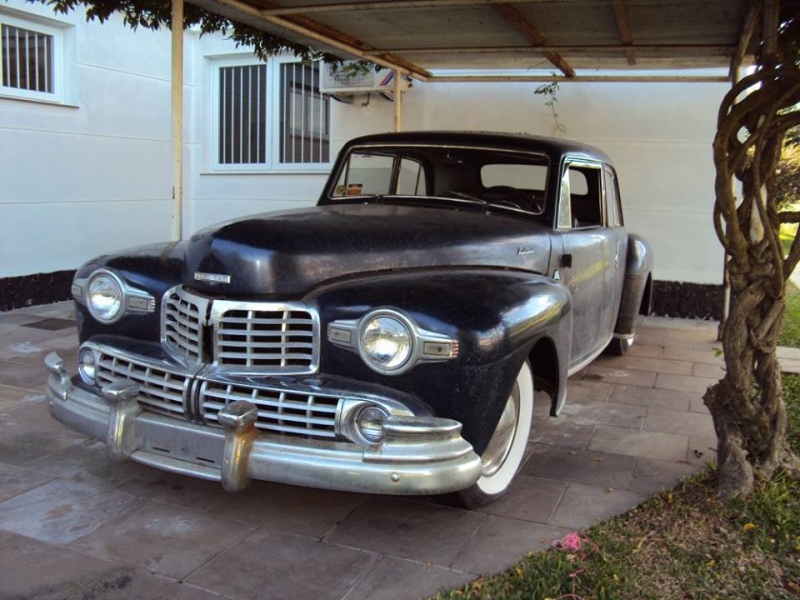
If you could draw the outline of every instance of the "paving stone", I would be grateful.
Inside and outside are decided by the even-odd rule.
[[[220,595],[140,569],[123,566],[89,584],[80,592],[68,598],[67,600],[200,600],[220,600]]]
[[[120,567],[113,563],[86,556],[61,547],[55,546],[17,535],[10,535],[0,539],[0,595],[3,600],[62,600],[80,591],[85,586],[103,575],[116,571]]]
[[[634,385],[648,387],[654,387],[656,380],[657,373],[653,371],[637,371],[621,369],[615,369],[590,365],[587,370],[584,380],[599,381],[613,385],[617,384]]]
[[[14,420],[7,412],[0,417],[0,461],[21,466],[28,466],[41,457],[63,452],[72,446],[80,445],[86,441],[86,436],[70,431],[36,426]]]
[[[577,423],[590,424],[605,424],[634,429],[640,429],[647,413],[647,407],[607,402],[602,404],[577,404],[567,403],[562,410],[560,418]]]
[[[213,509],[214,514],[222,515],[262,526],[267,526],[316,538],[320,538],[370,497],[366,495],[292,486],[261,482],[253,482],[247,490],[233,495],[228,494],[224,501]]]
[[[0,326],[16,326],[35,321],[39,319],[40,317],[36,315],[28,314],[27,314],[17,310],[13,311],[0,312]]]
[[[537,446],[533,457],[522,470],[523,474],[546,479],[573,482],[600,487],[609,487],[619,489],[627,489],[632,479],[636,461],[636,457],[619,454],[613,454],[597,451],[577,451],[545,446]]]
[[[694,349],[678,347],[673,345],[664,348],[663,358],[670,359],[684,360],[693,362],[697,362],[713,364],[722,364],[723,360],[718,351],[719,346],[715,349],[711,347],[704,349]]]
[[[726,371],[723,365],[712,364],[700,362],[697,362],[693,364],[693,368],[692,375],[700,377],[710,378],[718,380],[724,378]]]
[[[685,461],[687,457],[688,445],[688,436],[668,433],[641,431],[623,428],[599,425],[589,445],[589,451],[602,451],[614,454],[622,454],[662,460]]]
[[[237,495],[225,492],[220,483],[169,473],[131,462],[125,463],[140,468],[137,473],[117,485],[116,489],[153,501],[203,511],[210,511],[237,497]],[[248,520],[234,515],[229,515],[240,521]]]
[[[661,389],[666,389],[698,393],[703,393],[712,385],[717,384],[717,379],[701,377],[678,375],[659,373],[654,387]]]
[[[645,495],[626,491],[585,485],[577,483],[571,483],[553,517],[551,524],[573,530],[585,528],[601,520],[624,513],[642,503],[646,497]]]
[[[693,436],[709,436],[714,434],[713,422],[710,415],[657,408],[651,408],[648,413],[643,426],[643,430],[648,431],[682,434]]]
[[[692,374],[692,363],[687,361],[666,359],[662,358],[653,358],[632,356],[628,358],[625,368],[640,371],[649,371],[661,373],[669,373],[689,375]]]
[[[637,386],[617,385],[612,391],[608,401],[621,404],[630,404],[648,407],[665,408],[676,410],[688,410],[690,403],[691,394],[684,392],[651,388],[645,388]]]
[[[7,464],[0,462],[0,502],[6,500],[46,483],[54,478],[53,476],[34,470]]]
[[[255,525],[235,521],[182,507],[178,507],[137,499],[137,509],[103,525],[70,545],[71,549],[96,557],[145,568],[153,572],[179,579],[187,577],[221,552],[241,541],[256,529]]]
[[[540,418],[535,417],[529,440],[536,443],[543,443],[577,449],[583,449],[587,446],[596,426],[592,423],[581,423],[567,417],[562,412],[561,416],[555,418],[547,416]]]
[[[384,556],[374,566],[371,571],[347,593],[343,600],[424,600],[434,595],[437,591],[458,588],[474,579],[477,575],[464,572],[392,557]]]
[[[106,524],[116,522],[135,511],[139,500],[131,495],[120,492],[79,483],[56,479],[0,503],[0,529],[26,536],[50,544],[67,545],[84,536],[91,534]]]
[[[370,499],[355,510],[324,537],[326,541],[382,553],[403,558],[408,558],[447,567],[475,533],[487,516],[479,513],[396,498],[380,497]]]
[[[682,479],[697,473],[698,467],[692,464],[639,458],[634,473],[634,478],[627,491],[648,495],[654,495],[665,489],[671,489]]]
[[[475,535],[453,561],[450,566],[459,570],[488,575],[504,570],[530,552],[535,552],[549,547],[553,540],[561,539],[570,530],[542,524],[524,522],[497,516],[490,516],[481,525]],[[491,552],[486,550],[492,548]]]
[[[705,466],[710,463],[712,464],[716,462],[717,451],[717,441],[716,434],[712,436],[692,436],[689,440],[689,450],[687,459],[689,463],[698,466]]]
[[[0,324],[0,353],[5,354],[9,352],[15,352],[14,347],[19,347],[19,351],[26,353],[25,348],[35,346],[42,342],[62,337],[66,337],[75,335],[75,328],[55,330],[39,329],[32,327],[28,327],[21,325],[4,325]]]
[[[28,403],[44,401],[46,397],[43,389],[41,390],[33,390],[13,387],[5,385],[0,385],[0,414],[6,413],[10,410],[15,409]]]
[[[690,399],[690,406],[689,411],[697,413],[710,414],[708,408],[705,404],[703,400],[702,394],[693,394]]]
[[[24,364],[44,369],[44,358],[50,353],[55,351],[61,356],[70,370],[74,370],[77,363],[78,338],[76,332],[53,339],[47,339],[37,342],[29,340],[13,344],[4,344],[0,340],[0,359],[20,364]],[[27,334],[23,338],[28,338]]]
[[[324,542],[307,537],[269,529],[260,529],[238,544],[222,553],[185,580],[190,584],[234,598],[268,598],[272,600],[293,600],[303,598],[318,600],[338,600],[371,570],[379,557],[375,554]]]
[[[613,387],[611,384],[595,381],[587,381],[575,379],[568,380],[567,397],[567,402],[572,404],[577,403],[588,403],[593,404],[605,402],[608,398]]]
[[[106,443],[89,438],[85,438],[81,443],[70,446],[56,453],[39,458],[30,463],[30,467],[49,473],[63,479],[96,486],[107,487],[120,484],[136,476],[153,472],[163,473],[152,468],[129,460],[123,461],[112,460],[108,457]]]
[[[4,360],[0,360],[0,385],[2,385],[33,390],[40,392],[45,389],[48,374],[44,366],[27,365]]]
[[[643,344],[640,338],[637,336],[635,342],[628,351],[628,356],[636,356],[652,358],[661,358],[663,353],[663,346],[657,345],[652,346]]]
[[[515,479],[507,493],[497,500],[476,510],[480,512],[524,521],[544,524],[549,522],[551,516],[561,499],[567,486],[566,481],[536,477],[520,472]],[[535,454],[532,460],[536,461]]]
[[[49,411],[49,403],[44,395],[28,392],[32,394],[17,406],[9,409],[6,413],[9,420],[26,424],[34,427],[46,429],[54,429],[73,433],[76,431],[63,424],[52,417]]]

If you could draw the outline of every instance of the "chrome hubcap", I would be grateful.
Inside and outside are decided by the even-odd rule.
[[[482,476],[491,477],[502,467],[509,453],[515,436],[518,421],[519,409],[519,388],[516,384],[507,401],[496,428],[488,445],[481,457],[482,465]]]

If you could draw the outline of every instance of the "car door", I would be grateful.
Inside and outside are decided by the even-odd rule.
[[[606,227],[613,233],[614,241],[614,271],[608,270],[609,299],[613,299],[612,321],[611,325],[615,328],[620,306],[625,276],[628,241],[628,234],[624,227],[618,182],[613,168],[604,164],[603,169],[604,197],[606,214]]]
[[[571,292],[573,323],[571,369],[576,369],[588,362],[603,349],[610,339],[617,310],[613,297],[616,276],[615,261],[617,246],[614,233],[605,227],[606,215],[603,194],[603,170],[601,164],[590,161],[568,159],[563,163],[559,201],[558,226],[563,246],[559,276]]]

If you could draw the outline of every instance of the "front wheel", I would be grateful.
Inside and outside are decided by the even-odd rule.
[[[457,501],[466,508],[475,508],[488,504],[501,496],[506,492],[514,478],[522,462],[530,432],[533,411],[534,395],[533,379],[530,364],[526,361],[521,368],[497,425],[487,447],[481,456],[482,466],[482,474],[479,480],[471,487],[456,493]]]
[[[633,337],[625,338],[621,338],[613,337],[609,343],[604,352],[609,355],[616,356],[624,356],[632,346],[634,341]]]

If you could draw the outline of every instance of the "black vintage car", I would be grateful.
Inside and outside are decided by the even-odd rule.
[[[486,503],[505,492],[521,464],[531,425],[535,389],[549,393],[551,415],[557,415],[565,399],[567,378],[605,350],[623,354],[634,340],[637,314],[650,310],[651,252],[644,240],[625,231],[616,174],[607,155],[583,144],[523,135],[446,132],[416,132],[362,137],[345,144],[316,207],[254,216],[203,230],[186,241],[149,246],[92,260],[78,269],[72,288],[81,343],[76,375],[71,378],[58,355],[47,356],[49,402],[54,418],[107,442],[109,456],[222,483],[229,492],[242,489],[252,478],[331,489],[392,494],[456,493],[467,507]]]

